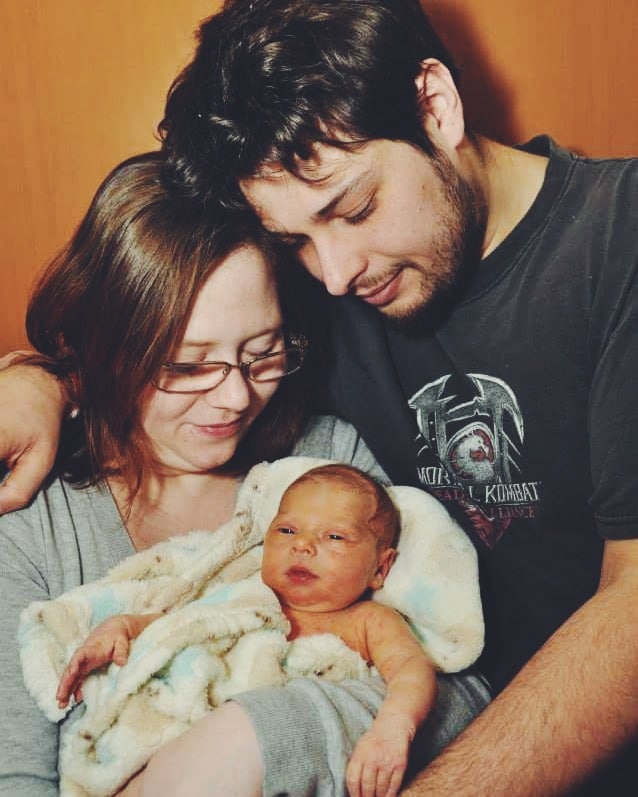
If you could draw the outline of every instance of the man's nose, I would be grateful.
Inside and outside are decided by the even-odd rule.
[[[317,236],[313,243],[314,264],[308,268],[317,278],[321,280],[330,294],[337,296],[345,295],[352,289],[358,276],[367,270],[367,257],[343,235],[335,234],[331,232]]]

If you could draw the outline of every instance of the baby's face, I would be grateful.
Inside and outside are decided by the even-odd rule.
[[[372,498],[353,491],[337,479],[308,480],[294,486],[285,493],[276,516],[271,524],[265,537],[262,570],[262,581],[273,589],[284,606],[321,612],[343,609],[353,603],[369,588],[375,589],[381,586],[394,556],[393,548],[378,549],[376,532],[369,523],[375,509]]]

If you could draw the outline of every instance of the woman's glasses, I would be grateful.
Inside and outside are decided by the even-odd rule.
[[[290,344],[282,350],[260,355],[250,360],[234,364],[222,361],[180,362],[168,362],[162,365],[159,373],[153,382],[155,388],[168,393],[188,393],[207,392],[219,386],[233,369],[238,369],[244,378],[253,382],[259,383],[276,381],[299,370],[302,366],[307,348],[307,340],[301,335],[289,335]]]

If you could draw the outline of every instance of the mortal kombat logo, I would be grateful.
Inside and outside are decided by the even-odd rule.
[[[520,463],[524,434],[522,414],[513,391],[501,380],[481,374],[469,374],[462,377],[446,375],[419,390],[409,401],[409,406],[415,410],[419,430],[417,459],[419,480],[442,501],[454,501],[463,507],[478,535],[491,548],[498,540],[515,517],[534,517],[539,498],[539,482],[525,482],[520,479]]]

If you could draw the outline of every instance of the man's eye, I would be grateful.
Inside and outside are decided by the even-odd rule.
[[[282,243],[289,248],[296,252],[300,251],[304,247],[308,241],[307,236],[303,235],[282,235],[278,237]]]
[[[346,223],[352,225],[356,225],[365,221],[372,213],[375,209],[376,206],[373,198],[370,198],[362,208],[352,215],[345,215],[343,218]]]

